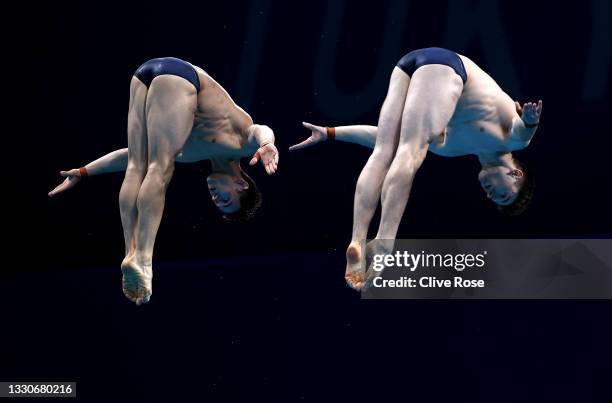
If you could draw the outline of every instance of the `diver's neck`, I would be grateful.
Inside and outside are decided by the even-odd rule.
[[[514,170],[515,166],[514,160],[510,152],[505,153],[493,153],[479,154],[478,157],[480,162],[483,167],[492,166],[504,166]]]
[[[223,173],[236,176],[240,176],[241,168],[238,160],[226,159],[218,159],[214,158],[210,160],[213,172]]]

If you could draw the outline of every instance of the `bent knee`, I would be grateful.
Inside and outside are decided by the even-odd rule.
[[[381,145],[377,144],[369,159],[372,163],[381,164],[385,166],[389,166],[392,162],[394,158],[395,152],[395,148],[392,144]]]
[[[171,176],[174,170],[175,165],[173,160],[167,159],[163,159],[161,160],[157,160],[148,164],[147,175],[151,174],[152,175],[158,175],[162,177]]]
[[[143,178],[146,174],[147,170],[147,168],[146,164],[142,164],[134,162],[128,162],[128,164],[126,168],[126,176],[131,176]]]
[[[397,169],[404,170],[414,173],[421,165],[423,160],[423,156],[420,151],[415,151],[413,147],[400,145],[394,158],[393,164]]]

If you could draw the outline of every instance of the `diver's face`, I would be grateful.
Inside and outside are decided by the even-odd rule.
[[[243,179],[234,176],[222,173],[212,173],[207,178],[208,188],[213,202],[220,211],[226,214],[229,214],[238,211],[240,208],[240,194],[249,187]]]
[[[505,206],[511,204],[516,198],[521,186],[523,175],[522,171],[517,169],[513,169],[503,166],[490,166],[482,168],[478,176],[480,183],[488,198],[492,200],[496,204]]]

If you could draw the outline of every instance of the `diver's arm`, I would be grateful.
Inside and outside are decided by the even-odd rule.
[[[275,137],[273,132],[271,128],[265,125],[253,124],[248,128],[248,139],[249,143],[255,145],[259,148],[271,143],[273,144],[275,141]]]
[[[121,172],[126,170],[128,161],[128,148],[122,148],[109,153],[91,162],[80,168],[71,169],[66,171],[60,171],[60,175],[66,179],[47,194],[51,197],[68,190],[76,185],[83,177],[92,176],[116,172]],[[199,158],[190,158],[189,154],[180,153],[176,158],[176,161],[186,163],[199,161]]]
[[[334,128],[335,134],[334,138],[339,141],[354,143],[373,149],[376,143],[377,127],[368,125],[352,125],[350,126],[340,126]]]
[[[526,102],[523,107],[517,102],[515,102],[516,111],[519,116],[515,116],[512,123],[512,127],[509,136],[511,140],[517,141],[528,144],[534,136],[539,124],[542,110],[542,102],[541,100],[537,103]]]
[[[122,149],[116,150],[101,157],[85,165],[86,172],[87,176],[93,176],[108,173],[124,171],[126,170],[128,159],[128,151],[127,147]]]
[[[60,171],[60,175],[65,178],[64,181],[47,194],[51,197],[70,189],[76,185],[83,177],[97,175],[114,172],[125,171],[127,166],[128,154],[128,148],[123,148],[107,154],[93,161],[78,169],[72,169],[65,171]]]
[[[265,125],[252,124],[248,129],[248,142],[257,148],[257,150],[253,155],[249,163],[252,166],[260,162],[266,171],[268,175],[274,174],[278,168],[279,153],[274,143],[275,141],[275,137],[271,128]]]
[[[91,162],[84,166],[87,176],[92,176],[116,172],[121,172],[126,170],[128,162],[128,148],[122,148],[109,153]],[[192,153],[186,145],[176,158],[176,162],[183,163],[188,163],[200,161],[200,157],[194,153]]]
[[[92,176],[116,172],[121,172],[126,170],[128,161],[128,148],[122,148],[109,153],[91,162],[84,166],[86,174],[86,176]],[[176,156],[176,162],[185,163],[196,162],[202,160],[198,156],[192,153],[186,147]]]
[[[361,125],[341,126],[329,128],[315,125],[303,121],[303,126],[311,131],[311,136],[302,142],[290,147],[289,150],[296,150],[310,146],[326,140],[334,140],[358,144],[373,149],[376,142],[377,126]]]

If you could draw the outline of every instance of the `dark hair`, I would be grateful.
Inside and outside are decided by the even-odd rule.
[[[241,174],[243,178],[248,184],[248,189],[241,194],[240,199],[240,209],[232,213],[224,214],[223,218],[230,222],[245,222],[253,218],[256,212],[260,207],[262,203],[262,196],[255,183],[245,172],[241,170]]]
[[[512,204],[506,206],[498,205],[497,208],[503,215],[514,216],[522,214],[529,206],[532,200],[535,187],[535,182],[532,170],[527,168],[526,164],[520,162],[515,159],[516,164],[523,172],[524,179],[520,189],[516,198]]]

